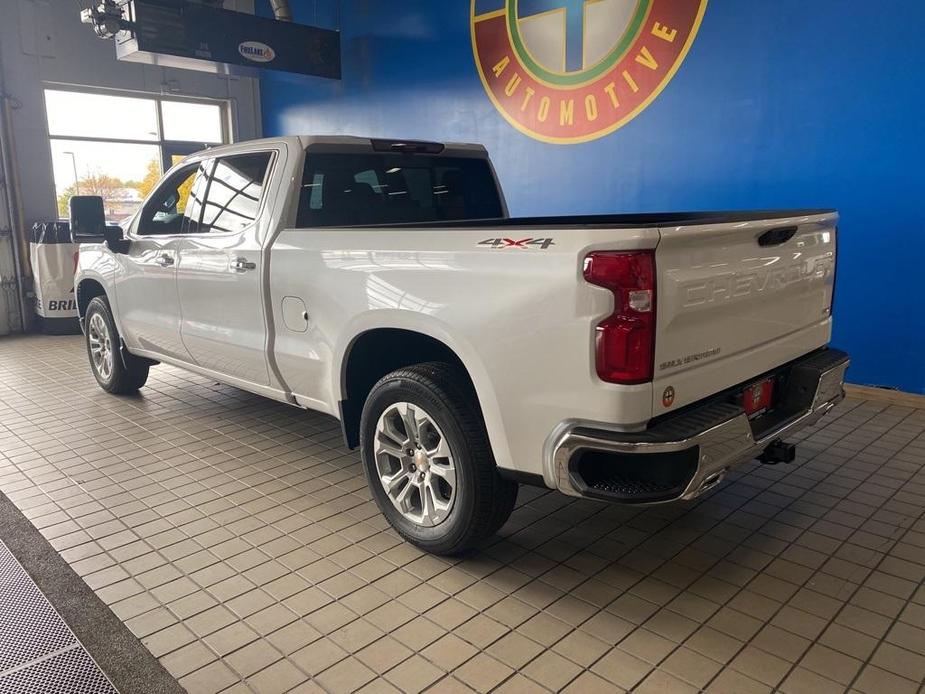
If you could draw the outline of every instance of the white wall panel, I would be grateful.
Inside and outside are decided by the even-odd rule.
[[[12,122],[25,224],[30,229],[33,222],[53,218],[57,212],[51,158],[44,110],[43,87],[53,83],[228,100],[234,121],[233,140],[250,139],[261,135],[259,81],[254,78],[219,76],[199,72],[142,65],[116,61],[114,43],[97,38],[90,27],[80,23],[77,3],[63,0],[3,0],[3,17],[0,23],[0,41],[6,90],[16,107],[13,111]],[[253,12],[254,0],[228,0],[226,8]],[[8,309],[3,303],[7,292],[0,292],[0,314],[7,315]],[[99,118],[113,117],[104,113]],[[0,243],[0,256],[5,251]]]

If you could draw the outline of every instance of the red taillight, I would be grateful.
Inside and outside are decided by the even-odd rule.
[[[596,363],[598,376],[604,381],[626,385],[650,382],[653,377],[656,307],[654,250],[633,252],[595,252],[586,257],[584,267],[584,277],[589,283],[609,289],[614,294],[614,313],[598,325],[596,333]]]

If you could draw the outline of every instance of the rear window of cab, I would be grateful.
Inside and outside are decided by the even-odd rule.
[[[298,228],[438,222],[498,218],[503,217],[503,207],[495,178],[487,160],[443,155],[382,153],[360,154],[308,153],[303,176],[297,224]]]

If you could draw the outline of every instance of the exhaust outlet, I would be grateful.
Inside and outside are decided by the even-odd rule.
[[[727,470],[723,469],[713,473],[705,478],[697,491],[698,496],[706,492],[720,484],[725,477]]]

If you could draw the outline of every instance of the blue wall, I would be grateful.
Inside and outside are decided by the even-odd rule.
[[[265,134],[332,133],[482,142],[491,151],[514,215],[789,207],[837,207],[842,213],[836,318],[836,344],[853,352],[852,381],[925,393],[925,292],[922,288],[925,271],[925,127],[925,50],[914,29],[925,24],[925,4],[906,0],[775,0],[712,0],[689,57],[660,97],[634,121],[612,135],[584,145],[562,146],[539,143],[511,127],[488,100],[477,73],[470,44],[468,0],[343,0],[339,18],[324,5],[295,1],[297,22],[340,23],[344,38],[344,80],[339,83],[266,71],[262,84]]]

